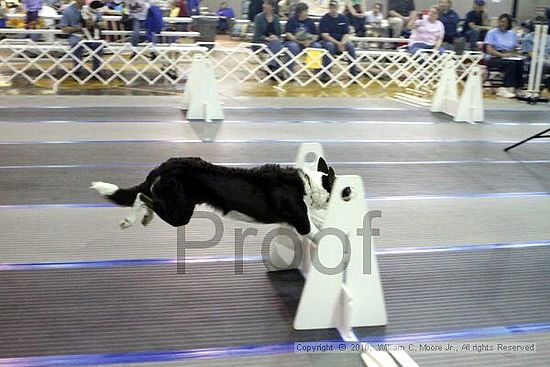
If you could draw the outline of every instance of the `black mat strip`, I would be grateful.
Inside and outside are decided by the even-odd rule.
[[[520,192],[550,192],[550,163],[505,165],[499,164],[468,164],[458,165],[407,165],[367,166],[333,165],[338,174],[357,174],[363,177],[367,197],[414,195],[443,195]],[[114,168],[48,168],[4,170],[4,174],[0,175],[0,205],[36,204],[91,203],[102,202],[101,198],[89,188],[91,181],[104,181],[114,183],[122,187],[135,185],[145,178],[151,167],[131,168]]]
[[[300,143],[255,144],[223,143],[174,143],[166,142],[161,144],[126,143],[63,145],[62,149],[56,145],[43,144],[15,145],[0,145],[0,165],[78,164],[159,163],[171,157],[192,156],[199,156],[206,160],[216,162],[260,162],[293,162]],[[464,142],[460,144],[449,143],[429,144],[414,143],[398,144],[386,143],[368,144],[362,143],[322,144],[328,161],[447,161],[470,160],[521,160],[548,159],[548,147],[544,144],[531,144],[511,153],[504,153],[503,148],[508,145],[478,142]]]
[[[186,274],[176,274],[176,266],[160,266],[71,270],[8,271],[0,273],[0,323],[3,331],[0,335],[0,358],[63,354],[116,353],[138,351],[172,350],[285,343],[300,340],[338,339],[338,335],[332,330],[299,332],[292,329],[292,322],[303,283],[300,275],[295,272],[268,274],[260,263],[246,263],[243,275],[234,275],[232,264],[187,264]],[[389,317],[389,325],[385,327],[355,329],[359,337],[446,331],[469,328],[529,323],[547,322],[550,314],[550,273],[547,265],[550,261],[550,248],[535,248],[531,249],[473,252],[394,255],[379,258]]]
[[[453,120],[443,114],[433,114],[429,111],[423,110],[362,110],[321,108],[317,109],[289,108],[280,109],[262,108],[256,109],[228,109],[224,110],[225,120],[248,121],[355,121],[370,121],[449,122]],[[178,108],[158,107],[135,107],[86,107],[74,109],[56,108],[35,108],[31,109],[21,108],[3,108],[0,121],[19,122],[58,121],[90,121],[94,122],[109,121],[185,121],[185,116]],[[548,122],[548,111],[486,111],[486,122]]]

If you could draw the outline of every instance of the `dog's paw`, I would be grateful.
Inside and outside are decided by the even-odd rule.
[[[119,227],[122,229],[126,229],[132,227],[133,225],[133,223],[129,220],[126,218],[119,223]]]
[[[146,213],[143,217],[141,222],[143,226],[146,226],[150,224],[154,217],[154,215],[151,211],[151,213]]]

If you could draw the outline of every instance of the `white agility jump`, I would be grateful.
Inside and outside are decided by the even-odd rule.
[[[218,87],[216,79],[211,64],[210,59],[201,54],[196,54],[192,62],[183,98],[182,109],[186,111],[186,118],[189,120],[200,120],[210,122],[213,120],[224,120],[223,110],[217,93]]]
[[[309,213],[320,230],[313,242],[302,236],[301,242],[296,248],[290,237],[283,235],[291,229],[286,226],[280,226],[278,241],[272,241],[269,257],[268,266],[270,271],[293,269],[299,269],[305,278],[305,282],[294,321],[294,329],[314,329],[337,328],[344,338],[352,334],[352,327],[387,325],[387,316],[377,262],[368,221],[367,208],[364,198],[363,180],[358,176],[337,176],[331,194],[327,211]],[[301,144],[297,157],[296,167],[316,170],[317,159],[323,156],[323,149],[319,143]],[[352,195],[342,195],[347,188],[351,188]]]
[[[462,94],[460,99],[458,93],[458,86],[456,72],[456,66],[452,63],[447,63],[441,72],[441,76],[435,93],[433,97],[431,112],[441,112],[449,115],[453,117],[454,121],[474,123],[484,121],[484,114],[482,84],[481,72],[479,67],[473,68],[470,72]]]

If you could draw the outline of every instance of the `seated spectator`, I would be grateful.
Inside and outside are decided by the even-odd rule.
[[[383,26],[383,22],[385,18],[383,12],[383,7],[382,3],[374,3],[372,10],[365,13],[366,17],[366,23],[369,28],[368,33],[367,31],[367,36],[374,37],[378,37],[383,36],[388,37],[387,28]]]
[[[516,96],[514,89],[519,89],[523,87],[523,70],[524,66],[523,59],[517,56],[516,50],[518,43],[516,34],[512,29],[512,17],[508,14],[501,14],[498,20],[498,28],[492,29],[488,32],[485,38],[487,64],[489,68],[497,68],[502,70],[504,74],[504,87],[499,88],[497,95],[506,98],[512,98]]]
[[[322,46],[318,40],[318,32],[314,22],[308,15],[308,6],[304,3],[298,3],[296,6],[294,15],[289,18],[286,26],[285,45],[293,55],[298,55],[303,49],[308,47],[315,48],[322,48]],[[292,69],[294,69],[294,62],[288,66]]]
[[[488,30],[490,29],[489,24],[489,19],[486,11],[485,10],[485,0],[475,0],[474,2],[473,9],[466,14],[466,18],[464,23],[463,34],[471,50],[477,50],[477,42],[483,40]]]
[[[23,0],[23,4],[26,10],[25,27],[27,29],[38,29],[39,17],[39,13],[42,9],[43,5],[43,0]],[[31,39],[36,42],[39,38],[39,34],[35,33],[30,36]]]
[[[274,3],[270,0],[264,0],[263,5],[263,12],[256,15],[254,19],[254,30],[253,43],[265,43],[271,52],[275,54],[281,51],[283,47],[280,37],[281,37],[281,32],[280,21],[278,15],[274,13]],[[280,63],[275,59],[271,59],[267,65],[272,71],[278,69]]]
[[[372,10],[365,13],[366,19],[366,23],[369,24],[380,25],[381,23],[385,18],[383,12],[383,7],[382,3],[375,3],[373,6]]]
[[[362,6],[363,0],[345,0],[345,13],[351,26],[353,26],[355,30],[355,35],[359,37],[364,37],[366,30],[365,24],[366,16]]]
[[[103,45],[101,42],[91,41],[82,41],[82,31],[83,27],[82,20],[81,11],[87,0],[76,0],[64,9],[59,25],[64,33],[69,34],[68,40],[73,50],[73,54],[75,58],[74,63],[77,68],[76,72],[80,77],[84,77],[82,66],[78,67],[82,59],[83,48],[82,46],[74,47],[84,42],[89,49],[96,50],[97,57],[93,57],[93,70],[98,69],[101,65],[101,57],[103,53]],[[98,14],[96,21],[101,27],[102,19],[101,14]],[[93,28],[93,24],[84,24],[85,27],[89,28]]]
[[[222,33],[226,33],[230,30],[229,29],[230,20],[235,18],[235,16],[234,12],[232,8],[228,7],[228,3],[225,1],[220,4],[220,8],[218,10],[216,14],[221,17],[224,17],[219,19],[217,28],[218,32]]]
[[[412,31],[409,46],[409,51],[412,55],[421,49],[438,49],[442,52],[441,46],[444,38],[445,31],[442,22],[438,20],[439,12],[437,7],[431,7],[427,16],[422,16],[422,14],[415,12],[411,13],[411,19],[409,23],[409,26]]]
[[[444,26],[444,37],[443,42],[451,46],[451,47],[446,47],[452,49],[452,46],[456,37],[458,37],[458,33],[457,29],[460,18],[458,14],[452,8],[452,0],[438,0],[439,20]]]
[[[392,28],[393,37],[400,37],[402,33],[404,28],[410,21],[410,13],[415,10],[414,0],[388,0],[388,21]]]
[[[347,51],[352,58],[355,59],[356,55],[353,44],[349,41],[349,24],[347,18],[343,15],[338,13],[338,8],[339,4],[337,0],[330,0],[329,5],[329,12],[322,17],[319,24],[319,31],[321,35],[321,41],[322,47],[326,49],[330,54],[335,55]],[[323,61],[324,66],[328,66],[330,63],[330,59],[326,56]],[[355,66],[353,66],[350,71],[353,75],[357,75],[357,70]]]

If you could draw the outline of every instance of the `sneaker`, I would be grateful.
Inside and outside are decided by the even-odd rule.
[[[509,88],[501,87],[499,87],[497,92],[497,96],[504,98],[515,98],[516,96],[516,94],[512,92]]]

